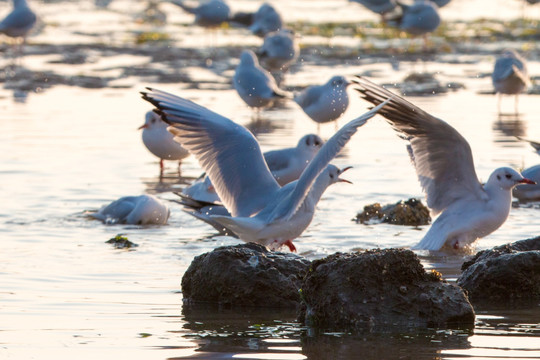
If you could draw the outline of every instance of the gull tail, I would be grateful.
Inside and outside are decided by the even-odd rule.
[[[208,214],[210,213],[203,210],[201,211],[195,209],[185,208],[183,211],[204,222],[208,224],[218,231],[221,234],[236,237],[238,237],[231,229],[214,220],[212,215]]]
[[[288,99],[292,99],[294,98],[294,94],[291,92],[278,88],[276,89],[275,89],[273,94],[275,97]]]
[[[185,11],[189,13],[194,14],[195,12],[195,7],[189,6],[185,4],[183,0],[170,0],[171,3],[180,7]]]
[[[512,64],[512,69],[514,73],[524,84],[527,87],[531,85],[531,82],[528,76],[525,72],[520,69],[514,64],[513,66]]]
[[[437,251],[441,249],[444,245],[448,237],[448,233],[440,223],[434,222],[426,234],[418,244],[415,245],[410,249],[415,250],[422,250]]]
[[[211,215],[210,218],[218,223],[224,227],[231,230],[242,240],[248,242],[257,242],[257,235],[266,225],[252,217],[235,217],[216,215]]]

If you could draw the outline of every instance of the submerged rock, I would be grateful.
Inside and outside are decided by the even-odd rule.
[[[462,265],[463,274],[457,280],[458,285],[467,290],[470,300],[476,306],[488,307],[529,306],[536,306],[540,301],[540,237],[538,237],[500,246],[487,250],[481,251],[473,258]]]
[[[365,224],[373,220],[377,220],[383,222],[398,225],[406,225],[415,226],[426,225],[430,223],[431,219],[428,208],[422,204],[420,200],[412,198],[406,201],[400,201],[394,204],[390,204],[382,206],[378,203],[365,206],[363,211],[356,216],[355,220],[356,222]]]
[[[310,264],[309,260],[294,254],[269,251],[263,245],[252,243],[233,246],[219,247],[208,253],[195,257],[182,279],[182,290],[185,301],[192,302],[211,302],[223,305],[232,305],[274,307],[286,307],[295,308],[300,302],[298,290],[301,286],[301,282]]]
[[[401,331],[405,328],[463,325],[472,326],[475,318],[474,311],[462,289],[441,279],[439,274],[435,272],[427,273],[414,253],[409,250],[393,249],[367,251],[363,253],[335,254],[323,259],[314,261],[304,281],[301,292],[304,308],[300,317],[307,325],[327,330],[346,331]]]

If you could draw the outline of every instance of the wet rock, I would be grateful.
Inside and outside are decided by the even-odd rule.
[[[461,288],[443,281],[437,272],[426,272],[415,254],[411,250],[393,249],[367,251],[363,253],[335,254],[323,259],[314,261],[304,281],[301,292],[304,305],[304,309],[300,316],[307,325],[327,330],[348,331],[364,331],[385,332],[402,331],[407,328],[464,325],[473,326],[475,317],[474,311]]]
[[[480,251],[475,257],[463,264],[462,268],[463,272],[456,283],[468,292],[470,301],[476,306],[485,307],[495,307],[536,306],[540,301],[540,237],[538,237],[500,246],[487,250]]]
[[[137,247],[138,245],[132,242],[126,237],[120,234],[119,234],[105,242],[111,244],[117,249],[129,249],[133,247]]]
[[[264,246],[252,243],[233,246],[219,247],[208,253],[195,257],[182,279],[182,290],[185,302],[210,302],[227,305],[273,307],[284,307],[295,308],[300,302],[298,290],[301,286],[301,281],[311,263],[306,259],[294,254],[269,251]]]
[[[365,206],[363,211],[357,214],[356,218],[354,219],[357,223],[361,223],[365,224],[373,221],[389,223],[397,225],[404,225],[415,226],[426,225],[430,223],[431,219],[428,208],[418,199],[412,198],[408,200],[382,206],[378,203]]]

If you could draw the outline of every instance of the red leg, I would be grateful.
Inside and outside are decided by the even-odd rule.
[[[292,242],[292,240],[287,240],[287,241],[282,244],[285,245],[289,248],[289,250],[292,252],[297,252],[297,250],[295,246]]]

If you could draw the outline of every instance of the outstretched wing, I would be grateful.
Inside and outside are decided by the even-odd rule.
[[[267,202],[269,196],[281,188],[271,174],[261,152],[258,142],[248,129],[224,117],[190,101],[160,90],[148,89],[148,92],[143,92],[143,98],[156,106],[163,120],[170,124],[169,131],[175,135],[175,139],[194,155],[208,175],[225,207],[230,211],[233,216],[249,216],[259,211]]]
[[[416,170],[420,183],[427,197],[427,203],[434,214],[439,213],[455,200],[464,197],[484,199],[486,195],[479,182],[474,167],[473,158],[469,144],[453,127],[389,91],[363,78],[359,77],[355,83],[359,86],[356,90],[360,92],[364,99],[376,105],[389,100],[388,104],[379,113],[386,118],[396,131],[410,142],[410,155]]]
[[[383,102],[363,115],[349,122],[345,125],[328,140],[321,148],[311,162],[307,166],[298,180],[294,189],[290,195],[287,206],[278,206],[272,215],[272,219],[282,218],[288,220],[294,215],[305,199],[317,177],[343,148],[348,142],[354,133],[381,109],[388,102]]]

